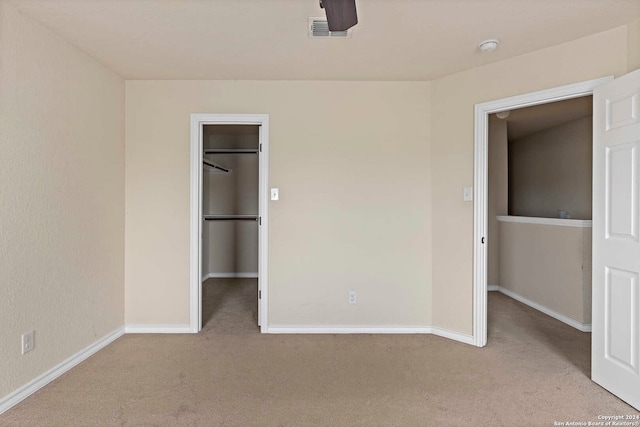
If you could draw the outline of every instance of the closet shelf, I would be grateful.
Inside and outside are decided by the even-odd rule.
[[[208,221],[231,220],[249,220],[258,221],[260,217],[257,215],[203,215],[203,220]]]
[[[204,154],[257,154],[260,150],[256,148],[257,149],[204,149]]]

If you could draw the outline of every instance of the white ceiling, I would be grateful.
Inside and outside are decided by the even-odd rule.
[[[487,63],[497,61],[623,25],[640,16],[640,0],[357,0],[359,22],[350,39],[309,39],[307,33],[307,17],[324,15],[316,0],[11,0],[23,13],[40,21],[55,32],[128,79],[225,79],[332,80],[428,80]],[[479,53],[477,45],[488,37],[502,40],[499,50],[489,55]]]

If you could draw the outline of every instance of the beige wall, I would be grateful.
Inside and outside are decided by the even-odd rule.
[[[189,114],[193,113],[266,113],[270,115],[270,187],[280,187],[280,201],[270,202],[269,247],[270,324],[275,325],[429,325],[431,321],[431,280],[430,83],[409,82],[403,83],[386,82],[128,81],[126,85],[126,322],[136,324],[188,324],[189,318]],[[358,290],[358,305],[348,305],[348,290]]]
[[[462,200],[462,187],[473,185],[473,143],[474,121],[474,104],[610,75],[623,75],[627,68],[627,28],[622,27],[507,60],[448,76],[432,82],[432,131],[431,135],[433,248],[433,325],[465,333],[472,333],[473,299],[473,204]]]
[[[488,218],[487,261],[487,285],[499,285],[499,259],[500,255],[499,234],[499,226],[496,216],[501,215],[507,215],[508,205],[508,153],[507,122],[491,115],[489,122],[488,145]]]
[[[188,323],[188,121],[190,112],[271,113],[272,148],[270,186],[281,186],[282,200],[271,204],[270,245],[271,320],[273,324],[426,324],[431,318],[430,306],[433,300],[433,325],[465,333],[472,333],[472,243],[473,203],[462,202],[461,189],[473,184],[473,105],[478,103],[609,75],[623,75],[627,67],[627,27],[622,27],[557,46],[449,76],[430,83],[146,81],[127,81],[127,146],[126,323]],[[353,287],[359,291],[358,307],[346,306],[346,292]],[[156,213],[152,224],[144,223],[147,210]],[[433,262],[431,255],[431,214],[433,218]],[[398,217],[414,228],[397,224]],[[158,289],[150,302],[148,290]],[[150,146],[162,147],[149,155]]]
[[[591,219],[592,203],[592,117],[586,117],[513,141],[509,142],[509,215],[553,218],[558,216],[557,210],[565,210],[573,219]]]
[[[505,222],[500,222],[500,286],[514,293],[583,324],[591,324],[591,228]]]
[[[637,69],[640,69],[640,16],[627,26],[628,34],[628,64],[627,71],[631,72]]]
[[[0,1],[0,118],[0,302],[0,397],[5,396],[123,325],[124,261],[124,81],[115,74],[8,5]],[[35,350],[21,356],[21,334],[35,329]]]

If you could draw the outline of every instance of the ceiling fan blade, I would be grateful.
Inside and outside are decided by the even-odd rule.
[[[355,0],[321,0],[321,7],[325,8],[329,30],[331,31],[345,31],[358,23]]]

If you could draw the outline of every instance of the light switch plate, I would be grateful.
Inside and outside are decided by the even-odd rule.
[[[35,332],[33,331],[29,331],[29,332],[22,334],[21,340],[22,346],[22,353],[23,355],[33,350],[35,346],[35,335],[34,337]]]
[[[463,201],[472,201],[473,199],[473,188],[471,187],[464,187],[463,190]]]
[[[279,200],[279,189],[277,188],[271,188],[270,193],[270,198],[272,201],[276,201]]]

